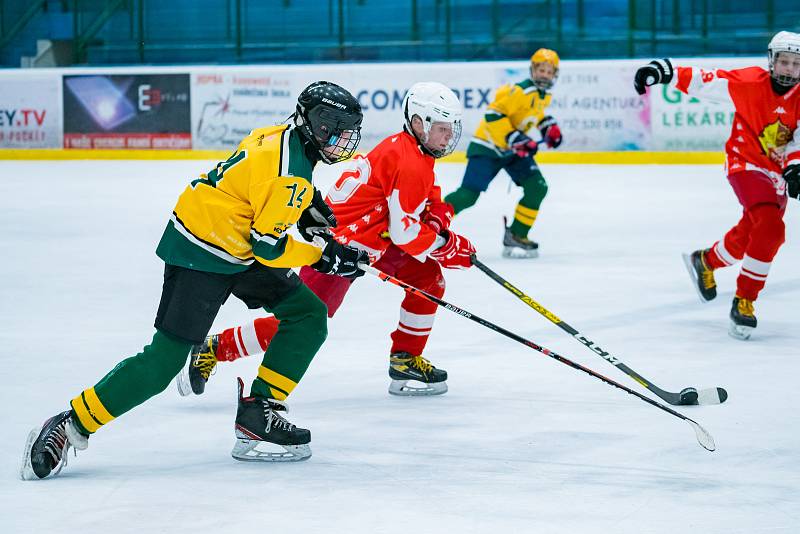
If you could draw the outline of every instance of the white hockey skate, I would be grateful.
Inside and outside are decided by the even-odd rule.
[[[389,375],[392,380],[389,387],[389,394],[400,396],[420,396],[441,395],[448,391],[447,382],[447,372],[442,369],[438,369],[422,356],[412,356],[405,352],[399,352],[391,355],[390,360]]]
[[[238,377],[238,407],[235,428],[236,441],[231,454],[233,458],[242,461],[281,462],[306,460],[311,456],[310,441],[310,431],[294,426],[277,412],[289,412],[285,403],[272,399],[264,399],[242,396],[244,382]]]

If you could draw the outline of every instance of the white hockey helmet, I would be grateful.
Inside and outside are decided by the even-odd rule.
[[[458,98],[453,91],[443,84],[436,82],[420,82],[413,85],[406,94],[403,103],[406,129],[415,136],[421,145],[436,158],[440,158],[452,153],[460,140],[462,129],[462,106]],[[429,146],[431,127],[436,123],[444,123],[450,125],[452,134],[445,148]],[[421,119],[423,124],[423,134],[421,138],[412,128],[412,120],[415,115]]]
[[[772,38],[768,46],[768,55],[770,75],[778,84],[786,86],[793,86],[800,82],[800,75],[796,75],[776,74],[774,68],[775,61],[779,53],[789,53],[795,55],[800,61],[800,34],[786,31],[781,31]]]

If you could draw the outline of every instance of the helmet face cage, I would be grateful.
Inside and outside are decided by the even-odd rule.
[[[536,88],[545,91],[550,89],[554,86],[559,74],[559,69],[552,63],[548,61],[542,61],[544,62],[531,63],[530,70],[530,74],[531,80]],[[538,78],[536,77],[534,72],[536,65],[541,63],[549,63],[554,66],[554,76],[550,79],[540,77]]]
[[[775,71],[775,63],[781,54],[787,54],[795,56],[794,61],[800,60],[800,34],[785,31],[781,31],[773,37],[768,46],[768,61],[771,78],[780,85],[790,87],[800,83],[800,72],[796,75],[788,74],[777,74]]]
[[[792,52],[784,50],[778,51],[770,50],[768,54],[769,62],[769,69],[771,77],[779,84],[781,85],[790,87],[800,83],[800,76],[795,76],[788,74],[777,74],[775,71],[775,61],[781,53],[795,56],[800,61],[800,53]]]
[[[316,146],[323,161],[327,163],[336,163],[352,157],[361,139],[361,114],[356,117],[341,110],[330,108],[320,105],[309,111],[305,122],[306,132],[310,133],[309,137]]]
[[[438,121],[434,120],[430,117],[426,117],[423,121],[424,138],[419,140],[424,146],[436,159],[441,158],[450,154],[454,151],[460,140],[462,132],[462,123],[460,119],[456,119],[452,121]],[[439,149],[433,148],[428,144],[430,140],[430,132],[433,125],[438,123],[442,123],[450,125],[452,130],[452,135],[445,148]]]
[[[361,139],[360,129],[363,116],[359,103],[349,92],[337,85],[329,82],[321,81],[312,84],[303,91],[298,99],[297,112],[296,116],[300,119],[296,121],[307,140],[316,148],[322,161],[329,164],[340,162],[351,157],[354,153]]]
[[[462,131],[462,108],[457,96],[446,86],[437,82],[419,82],[410,88],[405,97],[403,104],[406,127],[407,131],[415,136],[422,148],[436,158],[441,158],[453,152],[459,142]],[[450,136],[445,147],[440,147],[443,137],[438,138],[435,147],[431,145],[431,133],[433,126],[438,124],[445,125],[450,128]],[[413,117],[418,117],[422,124],[422,133],[414,132],[413,123]],[[446,134],[436,131],[437,136]]]
[[[542,48],[538,50],[531,56],[530,75],[531,80],[538,89],[544,91],[551,89],[554,85],[559,75],[559,58],[556,52],[551,50]],[[553,66],[554,72],[552,79],[542,78],[543,77],[536,78],[534,71],[536,66],[542,63],[548,63]]]

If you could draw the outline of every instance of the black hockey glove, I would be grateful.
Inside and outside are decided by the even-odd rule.
[[[337,221],[332,210],[327,204],[323,198],[319,190],[315,189],[311,203],[302,213],[296,225],[298,230],[305,240],[311,242],[315,235],[326,233],[329,228],[333,228],[337,225]]]
[[[362,276],[366,273],[358,267],[359,262],[369,264],[369,255],[365,252],[355,248],[338,243],[332,236],[328,234],[318,236],[326,242],[321,258],[315,263],[310,266],[321,273],[336,275],[352,279]]]
[[[510,150],[516,155],[521,158],[528,157],[532,157],[538,152],[538,143],[523,132],[514,129],[506,138],[507,144]]]
[[[783,171],[783,177],[787,184],[787,191],[789,197],[800,200],[800,164],[793,164],[786,167]]]
[[[673,78],[674,70],[669,59],[652,60],[650,63],[638,69],[634,78],[634,88],[639,95],[644,95],[646,91],[645,87],[660,84],[668,84]]]
[[[539,123],[538,128],[541,134],[542,138],[549,148],[556,148],[562,143],[562,136],[560,128],[554,118],[548,115],[543,117]]]

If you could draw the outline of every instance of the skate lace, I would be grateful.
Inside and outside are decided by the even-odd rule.
[[[272,427],[282,430],[291,431],[295,426],[282,417],[277,411],[278,410],[288,411],[286,405],[281,403],[266,401],[264,401],[264,412],[266,416],[266,431],[269,432]]]
[[[427,374],[434,366],[426,359],[421,356],[415,356],[411,358],[410,364],[415,368]]]
[[[753,301],[746,299],[740,299],[738,303],[738,310],[741,315],[750,317],[754,317],[754,306]]]
[[[62,458],[66,461],[69,445],[66,433],[66,426],[68,419],[57,426],[50,432],[45,441],[44,450],[52,458],[54,466],[58,466],[58,472],[61,468],[61,462]]]
[[[217,359],[212,349],[207,352],[199,353],[193,362],[194,367],[198,368],[203,379],[207,381],[211,375],[215,372],[216,369]]]
[[[703,283],[705,289],[710,289],[716,286],[714,278],[713,270],[709,268],[705,259],[706,253],[701,251],[700,257],[702,268],[701,275]]]
[[[713,271],[707,268],[702,271],[702,278],[703,284],[705,289],[709,289],[716,286],[713,273]]]

